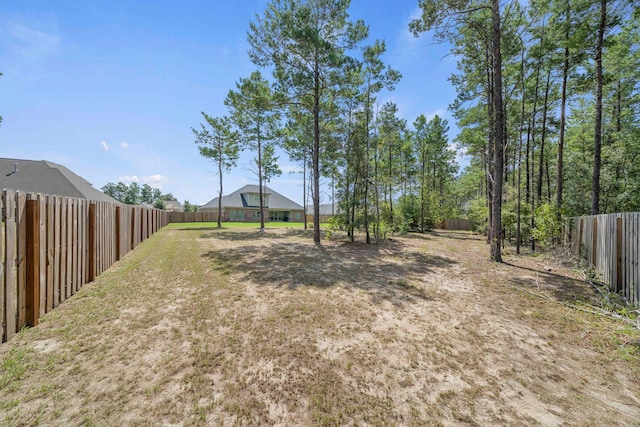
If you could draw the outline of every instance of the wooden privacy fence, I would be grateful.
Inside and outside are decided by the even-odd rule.
[[[437,228],[441,229],[452,230],[464,230],[468,231],[472,230],[471,224],[470,220],[463,218],[458,218],[454,219],[445,219],[439,224]]]
[[[601,280],[608,285],[611,291],[619,293],[625,297],[629,303],[640,307],[640,212],[633,213],[611,214],[571,218],[567,227],[565,227],[564,240],[565,245],[570,244],[578,255],[589,261]]]
[[[169,222],[168,213],[162,210],[59,196],[28,193],[4,190],[1,197],[3,221],[0,233],[2,244],[0,276],[0,319],[2,323],[2,342],[9,341],[23,326],[36,326],[40,318],[77,292],[83,285],[93,280],[128,252]]]
[[[217,213],[210,211],[206,212],[169,212],[169,221],[172,223],[205,222],[217,222]]]

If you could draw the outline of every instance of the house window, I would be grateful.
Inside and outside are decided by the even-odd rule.
[[[252,211],[251,216],[252,220],[259,220],[260,218],[260,211],[258,210],[256,211]]]
[[[251,193],[247,194],[246,193],[247,203],[250,206],[259,206],[259,194]]]
[[[231,209],[229,212],[230,220],[233,221],[242,221],[245,219],[244,212],[243,210],[239,209]]]
[[[249,193],[245,194],[246,201],[248,206],[260,206],[260,201],[259,194],[257,193]],[[263,195],[264,199],[264,206],[267,207],[269,206],[269,197],[268,193]]]
[[[288,211],[270,211],[269,215],[270,221],[289,221],[290,219],[290,212]]]
[[[301,212],[293,212],[292,217],[293,215],[293,221],[300,221],[302,218]]]

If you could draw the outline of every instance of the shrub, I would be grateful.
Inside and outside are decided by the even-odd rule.
[[[467,215],[471,223],[473,231],[481,233],[486,234],[488,230],[488,220],[489,212],[484,198],[476,198],[469,202]]]
[[[537,207],[535,211],[535,227],[532,231],[533,236],[540,244],[547,245],[551,245],[560,238],[560,224],[558,220],[558,211],[556,207],[550,204],[545,203]]]

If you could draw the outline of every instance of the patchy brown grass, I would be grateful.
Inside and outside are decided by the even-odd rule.
[[[575,279],[575,272],[541,257],[506,255],[507,265],[488,262],[486,246],[479,238],[466,233],[444,232],[398,237],[375,247],[348,243],[339,235],[314,247],[310,235],[300,230],[274,229],[261,234],[249,229],[191,230],[173,228],[161,231],[47,317],[39,327],[27,330],[0,348],[0,425],[417,425],[637,425],[640,415],[640,356],[638,331],[620,322],[567,307],[566,302],[590,301],[594,296],[591,287]]]

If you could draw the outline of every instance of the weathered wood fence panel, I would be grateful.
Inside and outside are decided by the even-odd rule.
[[[217,213],[209,211],[201,211],[199,212],[170,212],[169,217],[170,222],[173,223],[202,222],[217,222]]]
[[[565,230],[565,235],[570,236],[566,244],[571,244],[577,255],[589,261],[592,267],[600,279],[609,286],[611,291],[620,293],[633,305],[640,306],[640,213],[623,213],[571,218],[568,225],[569,231]]]
[[[7,189],[2,191],[0,202],[3,214],[3,221],[0,230],[0,317],[2,342],[8,341],[23,327],[37,325],[41,317],[78,292],[86,283],[90,282],[143,241],[169,223],[169,213],[161,210],[58,196],[27,193]]]
[[[450,230],[458,230],[471,231],[472,229],[470,220],[463,218],[456,218],[454,219],[446,219],[441,222],[437,228],[441,229]]]

